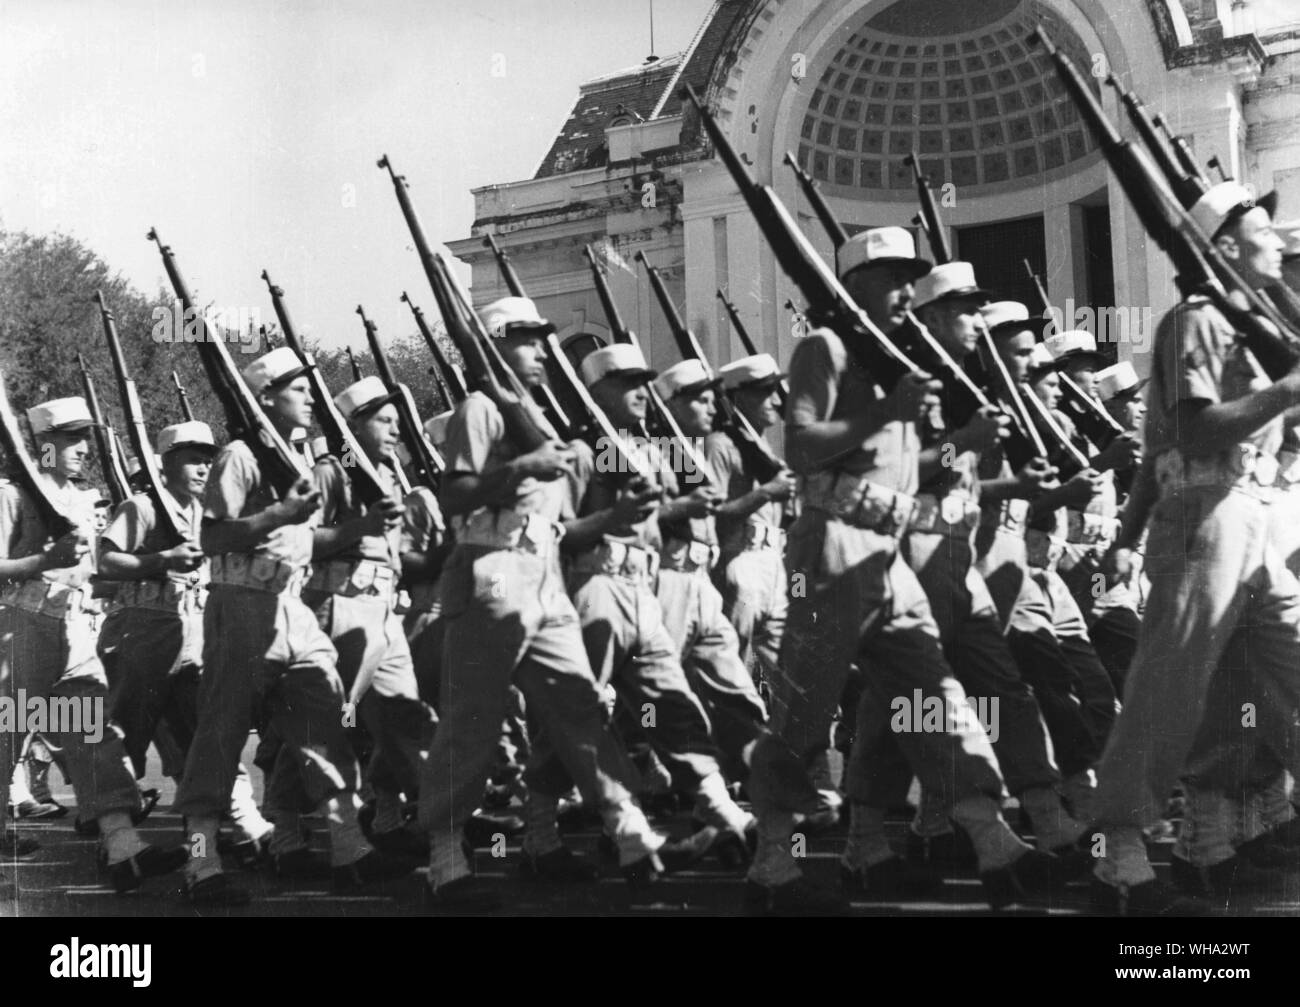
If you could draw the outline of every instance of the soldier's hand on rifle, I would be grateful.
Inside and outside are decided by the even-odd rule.
[[[556,440],[547,442],[517,460],[522,475],[529,476],[544,481],[551,481],[570,474],[575,460],[574,451],[561,441]]]
[[[404,506],[392,497],[386,496],[371,505],[368,509],[365,516],[368,534],[381,535],[400,525],[404,512]]]
[[[285,524],[297,524],[308,520],[320,506],[321,494],[311,479],[303,476],[289,491],[279,505],[286,520]]]
[[[165,570],[181,572],[191,572],[199,567],[204,557],[203,551],[198,544],[190,541],[185,541],[171,549],[165,550],[158,554],[163,558]]]
[[[1094,469],[1088,468],[1077,473],[1065,483],[1064,488],[1068,495],[1065,502],[1069,506],[1085,507],[1093,496],[1100,491],[1104,477]]]
[[[942,390],[942,383],[931,378],[928,374],[905,374],[886,398],[893,406],[892,412],[903,421],[923,420],[927,410],[927,396],[938,395]]]
[[[788,469],[784,469],[772,479],[762,485],[760,489],[769,499],[775,502],[784,502],[793,498],[798,487],[793,472]]]
[[[624,528],[643,522],[653,514],[662,498],[662,487],[639,480],[629,483],[620,490],[612,506],[613,520],[617,527]]]
[[[1026,463],[1016,474],[1016,479],[1031,497],[1043,491],[1054,487],[1057,470],[1044,459],[1040,458],[1035,458]]]
[[[71,531],[54,542],[44,553],[44,568],[48,570],[64,569],[77,566],[90,550],[90,542],[80,531]]]
[[[1139,462],[1142,449],[1133,432],[1126,432],[1119,435],[1092,460],[1093,467],[1099,471],[1120,470],[1131,468]]]
[[[681,516],[690,519],[706,517],[715,512],[719,499],[718,491],[709,485],[695,488],[691,493],[678,498],[674,503],[680,508]]]
[[[1101,558],[1099,564],[1099,570],[1105,576],[1108,586],[1129,581],[1133,573],[1133,553],[1131,549],[1116,544],[1111,546]]]
[[[991,405],[979,409],[973,416],[968,423],[955,433],[953,439],[960,449],[982,452],[991,449],[1001,440],[1006,438],[1010,432],[1010,417],[997,406]]]

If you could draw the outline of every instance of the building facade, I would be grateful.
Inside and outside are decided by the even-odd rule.
[[[1216,155],[1227,175],[1281,195],[1281,218],[1300,217],[1300,8],[1286,24],[1285,3],[1255,8],[1238,0],[718,0],[685,52],[588,81],[533,178],[476,188],[474,235],[449,245],[471,267],[475,303],[482,304],[506,293],[482,236],[493,233],[575,357],[610,335],[582,249],[593,242],[615,251],[609,275],[614,298],[656,367],[676,361],[676,347],[635,253],[659,268],[682,315],[716,365],[742,353],[716,291],[727,293],[759,347],[786,361],[798,333],[798,293],[776,263],[729,176],[677,95],[687,81],[707,100],[756,180],[774,188],[828,261],[832,247],[783,160],[788,150],[813,177],[848,230],[888,224],[910,226],[918,208],[908,154],[915,152],[936,193],[954,254],[977,262],[982,284],[1031,305],[1037,300],[1025,261],[1044,280],[1060,327],[1090,329],[1109,352],[1145,371],[1153,327],[1177,297],[1168,260],[1144,232],[1041,48],[1026,43],[1026,34],[1040,24],[1084,72],[1122,133],[1132,135],[1115,90],[1102,82],[1111,73],[1187,139],[1200,162]]]

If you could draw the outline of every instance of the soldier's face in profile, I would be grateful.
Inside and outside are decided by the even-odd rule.
[[[1057,409],[1061,396],[1059,374],[1054,370],[1048,369],[1039,372],[1031,377],[1030,382],[1031,388],[1040,401],[1050,409]]]
[[[669,404],[684,434],[690,437],[702,437],[712,432],[714,419],[716,412],[716,401],[714,388],[706,388],[695,393],[674,396]]]
[[[40,453],[42,467],[52,469],[60,475],[68,478],[80,475],[83,471],[90,452],[90,429],[52,432],[43,436]],[[52,455],[52,464],[46,465],[44,460]]]
[[[1250,286],[1259,288],[1282,279],[1282,253],[1284,242],[1274,229],[1270,216],[1263,207],[1256,206],[1243,214],[1215,241],[1224,255]]]
[[[1065,372],[1087,395],[1095,396],[1095,382],[1096,360],[1089,356],[1082,356],[1069,360],[1064,367]]]
[[[530,387],[540,386],[545,380],[545,351],[542,337],[533,330],[515,330],[499,340],[502,358],[525,386]]]
[[[1146,403],[1141,394],[1129,394],[1115,397],[1107,401],[1105,405],[1112,417],[1124,427],[1127,431],[1136,432],[1140,431],[1146,412]]]
[[[973,351],[978,343],[980,331],[979,326],[981,319],[980,306],[983,302],[982,298],[968,297],[954,297],[926,305],[923,309],[922,321],[947,352],[959,360]]]
[[[780,419],[780,399],[776,386],[750,386],[737,389],[734,394],[737,409],[760,431],[776,424]]]
[[[611,374],[591,386],[591,395],[616,427],[627,428],[637,426],[644,420],[648,403],[648,395],[644,378],[617,374]]]
[[[191,446],[182,446],[168,452],[163,457],[162,468],[164,477],[168,486],[172,491],[193,497],[198,497],[204,492],[210,471],[213,452],[203,448]]]
[[[353,429],[363,450],[373,460],[391,460],[398,444],[400,431],[397,408],[393,403],[388,403],[378,409],[364,414],[353,422]]]
[[[262,400],[268,407],[272,417],[278,419],[284,426],[306,428],[311,425],[313,413],[312,409],[313,401],[308,380],[305,375],[294,378],[291,382],[263,391]]]
[[[995,337],[995,342],[999,355],[1006,367],[1013,382],[1020,383],[1028,379],[1035,340],[1032,330],[1023,330],[1012,334],[998,333]]]
[[[903,324],[913,296],[914,267],[899,263],[879,263],[858,268],[850,272],[844,280],[845,288],[857,305],[863,309],[874,323],[887,333]]]

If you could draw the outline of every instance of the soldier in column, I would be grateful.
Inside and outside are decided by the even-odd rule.
[[[185,540],[175,543],[160,522],[152,499],[146,493],[136,493],[121,504],[99,541],[99,570],[102,577],[118,582],[113,609],[99,638],[99,654],[108,675],[112,719],[120,728],[137,780],[145,775],[147,750],[162,728],[176,740],[180,753],[177,783],[196,724],[198,691],[202,667],[204,598],[207,588],[207,565],[199,544],[203,494],[217,447],[207,423],[190,421],[165,427],[157,438],[163,483],[158,490],[169,497]],[[228,810],[237,832],[236,856],[250,863],[260,858],[273,828],[258,811],[249,774],[240,764]]]
[[[500,407],[478,390],[458,405],[447,431],[441,505],[452,524],[456,544],[442,571],[442,618],[445,623],[442,709],[420,789],[420,824],[430,833],[430,897],[434,906],[451,911],[486,911],[501,905],[495,887],[474,877],[460,833],[481,801],[515,683],[540,727],[527,777],[529,798],[522,868],[529,876],[558,881],[594,881],[596,869],[561,843],[554,819],[559,797],[576,782],[589,806],[599,810],[608,833],[614,838],[625,877],[634,882],[649,880],[663,870],[666,839],[653,831],[634,798],[636,775],[607,728],[604,700],[588,662],[575,607],[564,590],[559,547],[568,511],[566,478],[572,471],[574,452],[555,440],[526,453],[510,442]],[[487,305],[480,314],[504,361],[527,388],[545,380],[543,338],[547,326],[530,300],[511,297]]]
[[[236,438],[219,451],[205,490],[201,546],[210,559],[211,584],[204,614],[204,674],[200,685],[198,722],[176,803],[192,841],[185,892],[194,904],[223,905],[246,903],[250,895],[223,873],[217,843],[218,826],[237,774],[240,755],[252,727],[272,731],[292,772],[300,802],[292,811],[322,813],[328,821],[333,882],[340,891],[399,877],[412,869],[409,862],[387,858],[368,843],[359,825],[358,768],[344,727],[347,697],[336,667],[337,651],[300,596],[312,559],[314,531],[320,520],[321,495],[307,474],[282,495],[268,481],[250,444]],[[290,347],[280,347],[258,358],[242,371],[245,382],[285,442],[311,422],[312,398],[302,361]]]
[[[139,887],[145,878],[177,870],[185,861],[185,848],[160,849],[143,841],[130,818],[140,807],[139,792],[129,769],[120,731],[106,721],[107,680],[95,649],[96,604],[90,596],[89,577],[93,571],[92,538],[94,532],[91,500],[72,481],[81,474],[89,457],[91,416],[83,398],[47,400],[26,412],[34,436],[41,478],[49,495],[78,526],[56,539],[29,492],[13,482],[0,485],[0,642],[0,695],[13,704],[20,689],[58,709],[62,699],[83,710],[88,704],[100,714],[98,724],[52,724],[45,733],[63,752],[82,818],[97,823],[113,888],[121,893]],[[0,788],[7,792],[21,736],[10,731],[0,745]],[[6,859],[31,857],[38,844],[7,829],[0,838],[0,851]]]
[[[692,651],[702,693],[711,698],[702,702],[683,667],[681,655],[689,636],[687,606],[708,584],[707,572],[712,553],[707,543],[676,541],[682,569],[669,577],[693,578],[668,588],[682,640],[675,639],[655,586],[665,542],[661,526],[708,519],[717,497],[716,489],[702,481],[680,485],[667,460],[650,444],[644,454],[645,466],[660,479],[666,499],[659,500],[660,486],[630,486],[628,473],[618,471],[615,452],[609,446],[578,444],[571,486],[577,517],[569,523],[564,545],[572,557],[570,587],[591,665],[601,685],[612,685],[624,707],[639,724],[653,751],[672,776],[675,789],[694,797],[696,818],[744,845],[752,819],[729,794],[706,702],[718,702],[733,759],[743,765],[763,711],[748,674],[739,675],[733,632],[729,651],[721,636],[720,609],[701,625],[703,648]],[[594,399],[617,428],[628,432],[641,428],[649,400],[645,385],[657,376],[634,345],[618,344],[593,351],[582,362],[582,376]]]
[[[1003,820],[999,804],[1005,789],[991,745],[943,655],[938,630],[923,590],[897,548],[915,509],[920,449],[917,425],[939,385],[925,376],[903,376],[888,393],[862,362],[863,346],[819,326],[798,343],[790,364],[790,396],[786,420],[786,449],[791,466],[801,477],[800,516],[790,530],[788,561],[792,574],[806,580],[806,591],[792,592],[780,677],[772,696],[772,735],[759,741],[753,756],[750,791],[759,820],[759,848],[749,875],[746,904],[751,912],[772,914],[844,911],[843,899],[812,886],[802,875],[790,845],[795,813],[815,810],[817,797],[805,774],[800,788],[797,773],[825,741],[851,662],[860,663],[873,709],[894,710],[894,698],[928,700],[946,712],[936,731],[899,731],[895,737],[916,774],[973,839],[986,898],[997,907],[1064,883],[1058,858],[1025,845]],[[840,252],[849,292],[887,336],[903,325],[916,278],[929,268],[917,259],[911,236],[897,227],[864,231]],[[851,758],[848,784],[852,808],[850,839],[843,863],[850,871],[895,857],[883,828],[893,782],[878,779],[867,761]],[[872,744],[877,723],[860,723],[857,745]]]

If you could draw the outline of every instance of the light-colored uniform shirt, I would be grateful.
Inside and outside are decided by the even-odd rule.
[[[313,470],[313,477],[322,497],[320,526],[330,527],[364,515],[366,510],[357,499],[351,481],[339,459],[332,455],[327,455],[317,460]],[[365,535],[341,550],[322,558],[329,561],[369,560],[400,572],[400,556],[402,529],[400,525],[385,534]],[[396,481],[392,468],[386,464],[375,465],[382,487],[387,494],[396,497]]]
[[[251,517],[278,502],[281,498],[261,473],[260,466],[251,448],[242,440],[233,440],[221,449],[212,467],[204,496],[204,519],[210,521]],[[283,525],[266,534],[254,547],[252,554],[282,562],[296,569],[305,569],[311,563],[314,529],[320,524],[321,512],[318,507],[308,520],[298,524]]]
[[[3,479],[0,483],[0,559],[21,559],[44,551],[55,537],[40,515],[35,502],[18,484]],[[43,480],[52,499],[77,525],[84,537],[94,544],[95,503],[101,495],[96,491],[85,490],[70,482],[61,489],[52,477],[42,472],[37,477]],[[76,566],[44,571],[39,579],[76,588],[86,583],[95,571],[93,549]]]
[[[733,501],[754,492],[763,482],[747,469],[737,441],[726,431],[715,431],[704,439],[704,456],[726,501]],[[736,547],[743,541],[746,527],[755,523],[780,528],[784,515],[784,504],[778,501],[766,501],[755,511],[744,517],[718,515],[716,519],[716,532],[723,545],[729,549]]]
[[[172,548],[175,544],[170,535],[157,520],[156,509],[152,500],[147,494],[139,493],[125,500],[117,509],[108,527],[100,539],[113,550],[133,554],[153,554]],[[175,512],[180,522],[180,530],[187,540],[197,543],[199,538],[203,509],[201,502],[195,498],[188,507],[183,507],[176,501]],[[194,572],[188,573],[170,570],[158,576],[182,583],[191,584],[206,580],[207,562],[205,558]],[[167,489],[161,488],[160,492],[169,493]]]

